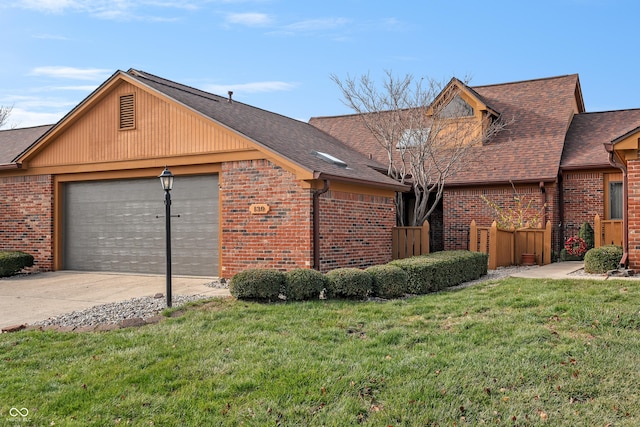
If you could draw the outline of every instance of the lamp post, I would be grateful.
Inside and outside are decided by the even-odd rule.
[[[165,191],[165,212],[166,234],[166,293],[167,307],[172,307],[171,270],[171,199],[170,192],[172,189],[174,176],[166,166],[159,176],[163,190]]]

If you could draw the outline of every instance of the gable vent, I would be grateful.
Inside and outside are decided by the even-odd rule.
[[[119,130],[135,129],[135,101],[134,94],[129,94],[120,96],[119,113]]]

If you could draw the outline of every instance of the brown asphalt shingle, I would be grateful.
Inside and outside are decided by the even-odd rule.
[[[239,102],[234,100],[231,104],[226,97],[222,97],[152,75],[143,71],[129,70],[128,75],[144,84],[226,126],[268,149],[277,155],[286,158],[307,170],[315,173],[320,177],[328,177],[360,182],[376,186],[403,188],[394,180],[374,168],[380,168],[384,170],[385,166],[354,150],[329,134],[309,124]],[[315,155],[313,151],[327,153],[345,162],[349,166],[345,168],[328,162]]]
[[[14,163],[19,156],[29,147],[50,129],[54,125],[44,125],[33,127],[4,130],[0,130],[0,165]]]
[[[640,126],[640,108],[631,110],[625,110],[591,113],[585,113],[575,116],[568,131],[561,163],[561,169],[585,169],[597,167],[610,167],[607,153],[603,146],[604,143],[608,143],[630,131]]]
[[[499,113],[504,121],[513,122],[484,145],[473,148],[462,170],[448,180],[448,185],[481,184],[526,181],[554,181],[558,175],[565,137],[574,113],[579,113],[582,105],[578,74],[550,78],[493,85],[471,87],[484,103]],[[311,118],[310,123],[340,139],[365,154],[370,154],[381,163],[385,163],[385,152],[379,149],[372,135],[365,129],[357,115]]]

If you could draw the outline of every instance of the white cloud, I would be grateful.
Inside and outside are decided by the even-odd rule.
[[[232,14],[228,14],[226,17],[226,24],[239,24],[249,26],[260,26],[267,25],[271,22],[271,18],[267,14],[259,13],[236,13]]]
[[[288,25],[284,26],[284,30],[292,31],[296,32],[303,31],[309,32],[310,31],[319,31],[339,28],[348,25],[351,21],[345,18],[325,18],[321,19],[313,19],[296,22]]]
[[[288,91],[294,89],[297,85],[297,83],[290,83],[278,81],[267,81],[263,82],[255,82],[239,84],[233,84],[225,85],[215,84],[205,85],[205,90],[219,94],[225,94],[230,90],[239,93],[260,93],[284,91]]]
[[[174,0],[19,0],[13,5],[20,7],[45,13],[57,13],[72,12],[85,13],[101,19],[116,20],[139,20],[162,21],[173,21],[177,19],[173,18],[167,18],[156,16],[147,13],[147,9],[153,8],[158,9],[167,9],[198,10],[201,5],[206,3],[208,0],[186,0],[182,1]]]
[[[110,70],[94,68],[80,68],[61,66],[45,66],[34,68],[30,73],[30,75],[79,80],[101,81],[110,75]]]
[[[25,127],[29,127],[47,124],[53,124],[57,122],[69,112],[66,110],[55,112],[40,112],[30,111],[20,108],[14,107],[9,118],[8,122],[5,126],[5,128],[19,127],[17,128]]]

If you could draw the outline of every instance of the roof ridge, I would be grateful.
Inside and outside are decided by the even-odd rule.
[[[640,111],[640,107],[635,107],[637,108],[630,108],[614,110],[606,110],[600,111],[584,112],[576,114],[576,115],[580,116],[590,114],[590,115],[597,114],[615,113],[624,112]]]
[[[499,86],[504,86],[509,85],[526,83],[542,81],[560,79],[570,77],[579,77],[579,73],[574,73],[572,74],[561,75],[532,79],[528,79],[510,82],[498,83],[482,85],[474,86],[468,86],[475,89],[479,88],[483,88]]]
[[[0,132],[14,131],[25,130],[33,129],[43,127],[51,127],[55,125],[56,124],[45,124],[41,125],[36,125],[24,127],[14,128],[4,129],[0,129]]]

